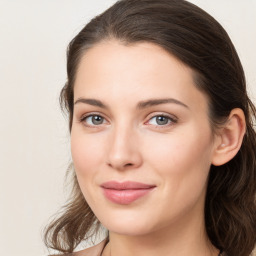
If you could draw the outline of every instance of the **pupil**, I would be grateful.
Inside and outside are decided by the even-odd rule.
[[[168,123],[168,119],[166,117],[162,116],[158,116],[156,120],[157,122],[157,124],[162,125],[164,125]]]
[[[93,116],[92,120],[93,124],[98,125],[98,124],[102,124],[103,120],[100,116]]]

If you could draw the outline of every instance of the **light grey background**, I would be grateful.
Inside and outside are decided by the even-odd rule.
[[[42,242],[41,231],[51,215],[65,202],[66,194],[63,185],[65,171],[70,160],[69,141],[67,122],[59,109],[58,100],[59,93],[66,80],[66,46],[87,21],[116,1],[112,0],[47,0],[43,1],[35,0],[18,0],[6,1],[0,0],[0,131],[0,254],[11,256],[25,256],[46,255],[47,252]],[[256,90],[256,74],[255,70],[256,56],[256,0],[190,0],[210,13],[226,28],[236,47],[244,67],[249,87],[249,91],[255,102]]]

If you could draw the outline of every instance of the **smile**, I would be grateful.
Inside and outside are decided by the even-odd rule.
[[[101,186],[103,190],[104,196],[109,200],[117,204],[127,205],[146,195],[156,187],[155,185],[152,185],[129,181],[121,183],[115,181],[111,181],[109,182],[103,183]]]

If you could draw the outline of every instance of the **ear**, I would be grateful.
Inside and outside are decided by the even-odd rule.
[[[240,148],[242,143],[246,128],[245,118],[244,113],[241,109],[237,108],[232,110],[227,121],[226,122],[223,127],[220,128],[217,135],[216,134],[214,150],[212,158],[212,165],[219,166],[224,164],[231,160],[236,155]]]

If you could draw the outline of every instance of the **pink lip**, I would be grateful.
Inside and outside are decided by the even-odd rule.
[[[152,185],[129,181],[121,183],[115,181],[111,181],[109,182],[103,183],[101,186],[103,189],[104,194],[106,198],[115,203],[120,204],[127,205],[149,193],[151,191],[157,186],[153,185]]]

